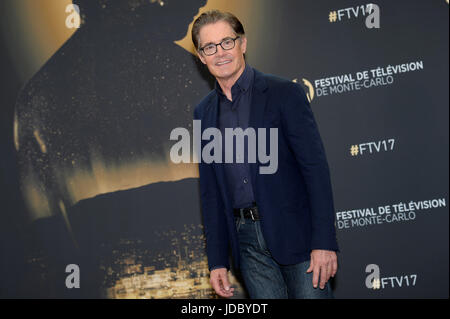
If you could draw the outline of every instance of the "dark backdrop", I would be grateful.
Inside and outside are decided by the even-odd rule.
[[[173,174],[171,178],[164,178],[173,168],[167,159],[170,129],[181,126],[190,129],[192,111],[196,104],[211,88],[212,80],[193,55],[173,43],[183,35],[192,17],[205,1],[168,1],[164,12],[149,2],[131,1],[84,1],[78,2],[87,22],[28,80],[24,82],[16,73],[6,42],[0,38],[1,90],[1,176],[2,204],[0,219],[0,296],[8,298],[23,297],[82,297],[209,298],[215,296],[208,286],[197,177]],[[308,92],[325,147],[331,173],[340,249],[338,274],[333,282],[336,298],[448,298],[448,53],[448,5],[446,1],[377,1],[380,11],[380,29],[366,27],[366,3],[354,1],[266,1],[259,2],[266,10],[252,20],[247,61],[257,69],[296,81]],[[65,285],[67,264],[78,264],[81,272],[81,288],[69,290]],[[139,184],[135,166],[140,167],[143,174],[162,172],[162,176],[147,184]],[[108,186],[115,171],[124,188]],[[247,296],[240,283],[239,274],[235,274],[240,298]],[[331,83],[345,75],[351,80],[345,83]],[[367,78],[358,82],[357,76],[367,70]],[[336,11],[338,20],[330,21]]]

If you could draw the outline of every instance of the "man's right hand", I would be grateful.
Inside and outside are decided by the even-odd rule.
[[[228,278],[228,272],[226,268],[218,268],[213,270],[212,270],[210,274],[210,282],[213,288],[218,295],[227,298],[233,296],[234,288],[231,287]]]

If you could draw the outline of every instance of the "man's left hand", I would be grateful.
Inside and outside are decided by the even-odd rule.
[[[334,277],[337,271],[337,256],[335,251],[326,250],[322,250],[316,249],[317,250],[312,250],[311,255],[310,267],[308,268],[307,273],[313,272],[313,287],[316,288],[319,282],[319,273],[320,275],[320,289],[324,289],[326,284],[330,277]]]

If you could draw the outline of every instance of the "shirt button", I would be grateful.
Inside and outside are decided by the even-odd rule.
[[[243,179],[244,184],[247,184],[248,183],[248,179],[246,178]]]

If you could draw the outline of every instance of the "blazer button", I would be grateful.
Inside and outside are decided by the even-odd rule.
[[[243,181],[246,185],[248,183],[248,179],[246,178],[244,178]]]

